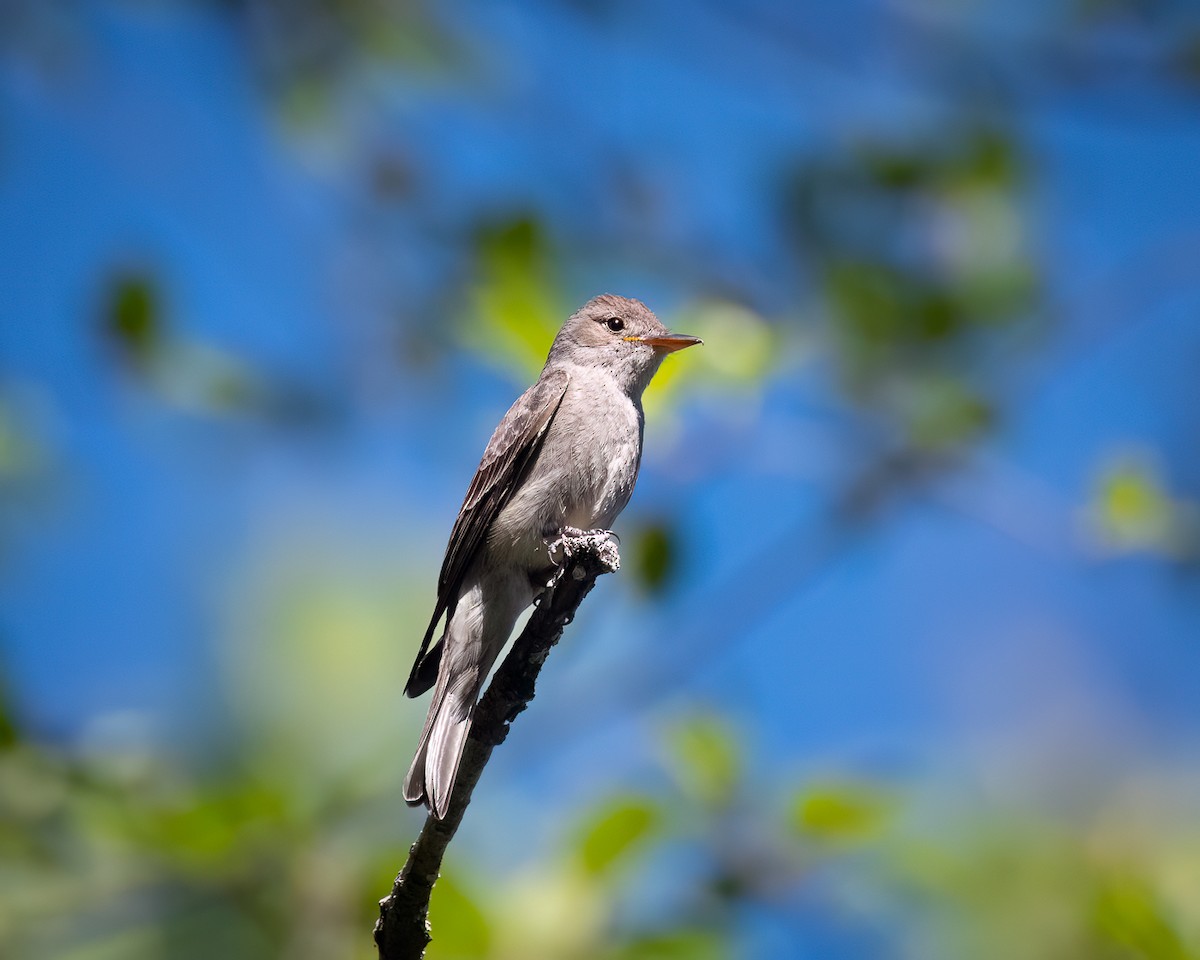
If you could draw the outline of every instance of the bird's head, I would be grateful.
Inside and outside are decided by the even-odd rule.
[[[549,354],[547,364],[566,363],[609,370],[630,396],[639,397],[668,353],[701,343],[700,338],[670,333],[649,308],[640,301],[604,293],[588,301],[566,321],[556,337]]]

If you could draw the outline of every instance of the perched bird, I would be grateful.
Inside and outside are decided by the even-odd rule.
[[[490,439],[454,525],[440,573],[435,609],[404,691],[411,698],[433,687],[432,699],[415,756],[404,782],[404,797],[410,805],[427,804],[437,818],[445,816],[481,686],[513,630],[517,618],[546,586],[556,566],[549,545],[565,534],[610,527],[631,497],[640,465],[644,421],[642,393],[668,353],[702,342],[696,337],[671,334],[643,302],[607,294],[593,298],[568,319],[557,334],[538,380],[509,409]],[[444,614],[447,622],[437,643],[429,645]]]

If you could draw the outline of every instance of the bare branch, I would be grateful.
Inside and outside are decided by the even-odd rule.
[[[431,895],[447,848],[461,822],[473,792],[494,747],[504,741],[510,725],[534,697],[536,681],[544,661],[599,576],[620,566],[613,545],[604,536],[588,535],[571,539],[569,559],[564,573],[541,601],[496,673],[476,709],[446,818],[439,820],[430,813],[389,895],[380,902],[380,916],[373,932],[380,960],[420,960],[431,938],[427,914]]]

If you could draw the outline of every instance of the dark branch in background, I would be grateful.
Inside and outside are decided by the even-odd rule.
[[[544,661],[599,576],[618,567],[615,549],[601,538],[585,536],[571,543],[578,546],[557,583],[542,600],[494,676],[477,707],[469,734],[446,818],[440,821],[430,813],[389,895],[380,902],[380,916],[373,932],[380,960],[420,960],[431,938],[427,915],[431,895],[446,850],[463,817],[475,787],[494,747],[503,742],[513,721],[534,697],[536,681]]]

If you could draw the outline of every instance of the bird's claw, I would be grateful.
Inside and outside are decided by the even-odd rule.
[[[557,538],[548,543],[548,552],[550,560],[558,569],[555,579],[565,570],[572,558],[584,551],[592,552],[610,572],[614,572],[620,568],[619,545],[619,538],[612,530],[584,530],[572,527],[564,527]]]

